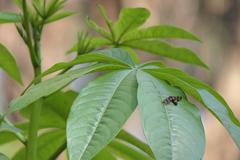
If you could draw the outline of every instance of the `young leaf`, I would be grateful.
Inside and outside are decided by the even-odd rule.
[[[42,17],[46,16],[45,15],[45,8],[44,4],[45,2],[44,1],[46,0],[32,0],[32,4],[35,10],[36,10],[36,14],[37,13]]]
[[[99,10],[101,15],[104,19],[110,31],[112,36],[112,40],[115,41],[115,34],[114,30],[113,23],[107,15],[106,12],[105,8],[101,5],[99,5]]]
[[[87,47],[84,52],[84,53],[88,53],[92,51],[97,48],[99,49],[103,47],[104,46],[111,45],[112,42],[104,38],[96,37],[92,38],[94,37],[90,37],[88,40],[88,44],[89,43]],[[68,54],[76,52],[79,54],[79,48],[84,47],[83,45],[82,47],[80,40],[79,42],[79,38],[76,44],[74,44],[74,45],[70,50],[65,53]]]
[[[49,132],[48,132],[41,135],[38,140],[37,153],[37,160],[45,160],[56,159],[59,155],[61,152],[59,154],[59,151],[65,150],[66,146],[65,131],[63,130],[54,130]],[[21,160],[25,159],[25,155],[26,149],[24,146],[14,157],[13,160]]]
[[[137,148],[129,143],[126,142],[119,139],[114,139],[108,146],[107,148],[115,154],[120,158],[126,160],[153,160],[155,159],[151,157],[144,152],[138,148]]]
[[[97,32],[102,36],[111,41],[112,40],[111,37],[110,33],[108,33],[105,29],[100,26],[95,22],[92,20],[88,18],[87,21],[87,23],[89,27]]]
[[[74,12],[61,11],[61,12],[55,14],[47,18],[45,22],[44,20],[45,24],[51,23],[55,21],[57,21],[64,18],[71,16],[75,14]]]
[[[137,102],[136,99],[136,92],[137,86],[135,74],[135,70],[124,70],[120,71],[115,71],[100,77],[90,83],[87,87],[82,90],[80,95],[75,101],[72,107],[68,118],[67,125],[67,140],[69,155],[70,160],[90,160],[114,138],[118,133],[125,122],[134,110],[136,107]]]
[[[41,98],[49,95],[61,89],[76,79],[82,76],[91,72],[101,71],[108,70],[121,69],[125,67],[118,65],[117,65],[98,64],[70,71],[64,74],[59,75],[55,77],[42,82],[37,85],[32,86],[25,94],[17,98],[10,103],[10,105],[9,112],[13,112],[24,108]]]
[[[0,12],[0,24],[3,23],[17,23],[22,21],[22,19],[21,15],[20,15],[16,13],[10,13],[4,12]]]
[[[206,107],[224,126],[228,131],[232,137],[239,148],[240,148],[240,123],[239,121],[235,116],[230,108],[224,100],[216,91],[206,84],[177,69],[167,68],[161,68],[163,69],[151,70],[145,70],[149,73],[150,73],[156,77],[166,80],[170,83],[181,88],[183,91],[192,96]]]
[[[5,46],[0,43],[0,68],[1,68],[8,73],[9,76],[21,84],[22,84],[22,82],[19,70],[15,60],[13,56],[12,55]]]
[[[135,41],[127,42],[126,44],[122,44],[133,48],[134,48],[149,52],[155,54],[170,58],[176,60],[187,63],[199,65],[203,67],[208,68],[206,64],[192,51],[186,48],[184,48],[174,47],[167,43],[156,40],[138,40],[140,41]]]
[[[117,35],[116,34],[116,39],[119,40],[121,39],[123,35],[132,30],[137,28],[143,24],[144,24],[146,20],[147,20],[150,15],[150,13],[147,9],[143,8],[125,8],[121,10],[120,15],[118,20],[114,25],[114,31],[115,31]]]
[[[160,25],[158,26],[154,26],[142,29],[135,30],[127,33],[127,34],[124,35],[123,40],[122,38],[123,43],[127,41],[131,41],[148,39],[167,38],[176,38],[192,40],[196,41],[200,41],[198,37],[189,32],[177,27],[168,25]]]
[[[199,110],[193,105],[188,102],[184,94],[179,90],[173,87],[169,86],[166,82],[158,80],[150,75],[141,71],[137,72],[138,90],[138,100],[140,108],[142,123],[144,129],[144,133],[149,144],[157,160],[168,160],[177,159],[192,160],[194,159],[199,160],[203,158],[204,151],[205,145],[205,139],[203,126],[201,121],[200,114]],[[181,96],[182,100],[176,105],[171,103],[167,104],[163,104],[163,101],[169,96]]]

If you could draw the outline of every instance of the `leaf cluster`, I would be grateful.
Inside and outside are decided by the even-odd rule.
[[[100,6],[100,12],[108,27],[108,31],[92,20],[88,19],[89,27],[99,33],[101,37],[91,37],[84,33],[78,35],[78,41],[70,51],[78,53],[75,59],[71,61],[58,63],[49,68],[31,82],[22,95],[13,100],[9,105],[8,114],[18,111],[25,117],[27,121],[14,126],[3,117],[0,128],[5,131],[0,132],[0,137],[9,137],[5,139],[0,139],[0,145],[19,139],[25,144],[28,137],[25,132],[29,129],[30,109],[38,99],[43,99],[43,107],[39,124],[38,151],[38,159],[54,159],[67,148],[70,160],[100,160],[104,159],[117,160],[118,158],[126,160],[161,160],[184,159],[189,160],[202,159],[205,151],[205,136],[199,109],[187,97],[191,96],[218,119],[228,131],[238,147],[240,147],[240,123],[226,102],[214,89],[183,71],[169,66],[158,60],[139,63],[138,56],[135,50],[139,50],[187,63],[201,66],[207,68],[206,64],[190,49],[182,47],[175,47],[164,40],[174,38],[200,41],[197,37],[189,32],[177,27],[166,25],[159,25],[145,28],[141,27],[150,15],[149,11],[143,8],[123,8],[118,19],[115,23],[109,19],[104,8]],[[139,107],[143,129],[147,141],[147,145],[121,128],[136,108]],[[32,2],[34,11],[40,18],[59,13],[54,11],[61,9],[64,1],[54,0],[47,4],[37,0]],[[78,93],[70,90],[64,91],[65,87],[78,78],[95,72],[102,72],[101,76],[92,81]],[[170,103],[165,105],[163,101],[170,96],[179,96],[183,98],[176,105]],[[25,146],[17,152],[13,159],[24,159],[26,147]],[[36,84],[42,77],[59,72],[53,77]],[[85,64],[84,68],[72,68],[79,64]]]

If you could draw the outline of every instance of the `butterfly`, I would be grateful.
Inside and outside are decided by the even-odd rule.
[[[166,105],[167,105],[171,103],[173,103],[175,106],[179,104],[177,103],[182,100],[182,96],[170,96],[168,97],[161,102]]]

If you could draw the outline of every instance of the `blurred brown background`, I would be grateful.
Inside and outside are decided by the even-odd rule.
[[[64,54],[71,46],[74,42],[78,31],[83,30],[87,31],[85,20],[86,15],[91,17],[91,18],[104,25],[99,15],[97,8],[97,4],[103,4],[106,8],[108,13],[112,19],[116,19],[120,9],[123,7],[143,7],[148,8],[151,12],[151,16],[146,25],[166,24],[170,24],[182,27],[198,35],[202,39],[203,43],[192,43],[185,41],[173,41],[177,44],[183,44],[194,49],[210,67],[209,71],[200,68],[173,62],[167,61],[169,64],[180,67],[191,74],[212,85],[225,99],[234,111],[236,115],[240,118],[240,0],[130,0],[68,0],[66,8],[78,12],[76,16],[48,25],[45,30],[43,35],[42,56],[43,65],[45,69],[57,62],[70,59],[71,57]],[[240,160],[240,152],[229,136],[227,132],[213,116],[203,110],[202,114],[205,128],[207,145],[206,152],[204,160]],[[0,25],[0,42],[6,45],[14,54],[21,69],[21,72],[24,80],[24,84],[27,85],[33,76],[29,57],[25,46],[17,34],[14,25]],[[23,87],[21,87],[11,80],[0,70],[0,110],[4,110],[8,101],[19,94]],[[140,138],[144,138],[140,126],[138,111],[136,111],[125,127]],[[13,0],[0,0],[0,11],[18,11]],[[155,58],[148,56],[141,54],[143,60]]]

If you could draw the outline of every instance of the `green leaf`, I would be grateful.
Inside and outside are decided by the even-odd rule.
[[[10,160],[7,156],[1,153],[0,154],[0,160]]]
[[[186,31],[185,30],[174,26],[166,25],[161,25],[157,26],[154,26],[142,29],[132,31],[124,35],[123,39],[123,43],[127,41],[131,41],[147,39],[166,38],[175,38],[186,39],[191,40],[200,41],[198,37],[197,37],[191,33]]]
[[[152,158],[144,152],[138,148],[125,141],[123,141],[119,139],[115,139],[108,145],[107,149],[108,148],[115,154],[122,159],[127,160],[153,160],[153,158]]]
[[[104,20],[106,23],[110,31],[112,36],[112,40],[115,41],[115,38],[114,25],[113,23],[107,15],[106,12],[105,8],[101,5],[98,5],[99,10],[101,15],[104,19]]]
[[[0,12],[0,24],[5,23],[17,23],[22,21],[22,19],[21,15],[20,15],[16,13],[10,13],[4,12]]]
[[[43,100],[43,106],[41,112],[41,117],[39,123],[40,128],[60,128],[64,129],[66,125],[66,120],[73,102],[77,96],[79,94],[75,92],[70,90],[71,91],[63,92],[61,91],[53,94]],[[29,119],[30,118],[31,108],[29,107],[22,109],[21,113],[24,117]]]
[[[86,54],[81,55],[79,56],[75,59],[69,62],[61,62],[54,65],[47,70],[42,73],[39,77],[35,78],[32,84],[36,81],[45,76],[54,72],[59,71],[65,69],[67,69],[79,64],[93,62],[97,62],[106,63],[123,65],[124,66],[129,67],[134,65],[134,63],[130,55],[125,51],[121,49],[113,48],[114,49],[101,50],[94,52]]]
[[[170,83],[181,88],[183,91],[192,96],[206,107],[224,126],[228,131],[232,137],[239,148],[240,148],[240,123],[228,105],[225,101],[216,91],[206,84],[192,77],[186,73],[181,71],[177,69],[169,68],[161,68],[163,69],[153,70],[145,70],[148,72],[157,77],[161,79],[167,80]]]
[[[21,84],[22,84],[22,82],[19,70],[15,60],[11,53],[9,52],[7,48],[0,43],[0,68],[1,68],[8,73],[9,76]]]
[[[20,140],[21,142],[25,142],[26,140],[26,132],[27,124],[25,123],[14,124],[14,125],[8,121],[6,122],[4,122],[9,124],[10,128],[15,128],[10,130],[9,129],[1,130],[0,133],[0,145],[8,143],[16,140]]]
[[[91,46],[94,46],[92,47],[96,49],[97,48],[98,48],[108,45],[112,44],[111,43],[111,41],[107,40],[108,39],[97,37],[93,37],[95,38],[91,38]]]
[[[138,56],[136,52],[131,48],[123,46],[121,46],[119,47],[127,51],[129,55],[130,55],[133,62],[133,64],[139,64],[140,61]]]
[[[123,70],[121,71],[115,71],[100,77],[90,83],[87,87],[82,90],[80,95],[75,101],[72,107],[68,118],[67,125],[67,138],[68,148],[70,160],[90,160],[113,139],[118,133],[125,122],[134,110],[137,104],[136,97],[136,92],[137,86],[135,74],[135,70]]]
[[[197,160],[202,159],[204,153],[205,143],[205,139],[203,126],[201,121],[200,114],[199,110],[193,105],[188,102],[185,96],[181,91],[176,88],[169,85],[165,82],[157,79],[146,73],[139,71],[137,74],[138,86],[138,100],[140,108],[141,118],[145,136],[157,160],[167,160],[178,159],[191,160],[195,159]],[[167,105],[163,104],[164,99],[169,96],[182,96],[182,100],[176,105],[170,104]]]
[[[91,36],[89,47],[90,48],[93,50],[90,50],[90,52],[97,48],[99,48],[107,45],[111,45],[111,41],[108,40],[104,38],[96,37],[92,38]],[[69,51],[68,50],[66,54],[68,54],[73,53],[78,51],[79,45],[77,42],[75,45],[74,43],[74,45]]]
[[[115,24],[114,27],[114,31],[115,31],[117,35],[116,36],[117,40],[119,40],[121,39],[123,35],[132,30],[137,28],[143,24],[144,24],[146,20],[147,20],[150,15],[149,11],[147,9],[143,8],[125,8],[121,10],[120,15],[118,20]]]
[[[41,0],[42,1],[38,0],[32,0],[32,4],[37,14],[38,14],[42,17],[46,16],[45,15],[45,8],[44,4],[45,2]]]
[[[167,43],[155,40],[139,40],[141,41],[136,41],[128,42],[125,44],[124,45],[134,48],[149,52],[155,54],[166,57],[183,62],[187,63],[192,64],[203,66],[203,67],[208,68],[206,64],[192,51],[186,48],[174,47]]]
[[[148,145],[143,142],[137,138],[126,131],[125,130],[121,130],[117,136],[116,137],[116,138],[126,142],[136,147],[137,147],[149,155],[153,158],[154,158],[154,156],[151,150]]]
[[[20,141],[24,142],[25,140],[25,136],[23,135],[23,131],[20,129],[16,127],[8,120],[0,115],[0,118],[3,119],[0,124],[0,132],[6,133],[10,133],[10,137],[15,137],[19,139]],[[5,142],[4,139],[3,142]],[[1,139],[0,142],[1,144]]]
[[[17,140],[17,138],[15,134],[11,132],[5,131],[1,131],[0,134],[0,145],[1,145],[11,142],[15,140]]]
[[[59,154],[59,151],[65,150],[66,146],[65,131],[63,130],[55,130],[47,133],[45,133],[39,137],[38,142],[37,151],[37,160],[45,160],[56,159],[61,152]],[[23,160],[25,156],[26,148],[22,148],[14,157],[13,160]]]
[[[139,65],[138,67],[142,69],[144,68],[155,67],[160,68],[158,67],[163,67],[166,65],[162,62],[164,61],[158,60],[150,60],[152,61],[148,61]]]
[[[88,18],[87,21],[88,26],[92,29],[94,30],[102,36],[109,40],[111,40],[111,36],[110,33],[107,32],[104,28],[100,26],[94,21]]]
[[[57,21],[64,18],[71,16],[75,14],[74,12],[60,11],[62,12],[59,12],[51,16],[46,19],[45,24],[51,23],[55,21]]]
[[[98,64],[90,66],[70,71],[64,74],[59,75],[53,78],[43,81],[40,83],[29,88],[24,95],[21,96],[12,101],[10,104],[9,112],[13,112],[24,108],[31,104],[37,100],[43,97],[45,97],[61,89],[76,79],[91,72],[101,71],[119,69],[125,68],[122,66],[118,65]]]
[[[105,148],[92,159],[93,160],[117,160],[117,158],[111,153],[107,147]]]
[[[111,48],[113,49],[108,49],[97,51],[101,54],[107,55],[108,56],[121,61],[125,63],[126,64],[128,64],[128,66],[132,66],[132,68],[135,64],[134,61],[135,61],[131,54],[129,50],[124,48],[125,49],[117,48]]]

